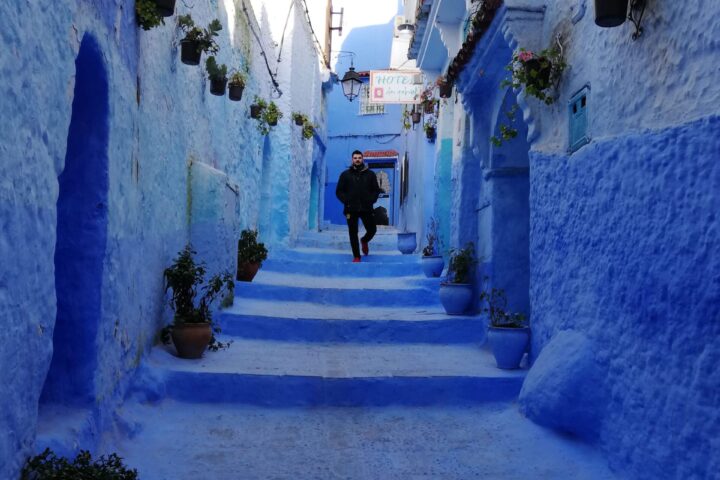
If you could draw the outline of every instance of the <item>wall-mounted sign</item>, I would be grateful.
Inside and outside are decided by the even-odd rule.
[[[370,72],[370,103],[393,104],[415,104],[420,103],[420,96],[423,90],[423,85],[422,74],[418,71],[378,70],[374,70]]]

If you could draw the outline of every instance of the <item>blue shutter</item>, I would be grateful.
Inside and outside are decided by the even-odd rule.
[[[573,96],[568,105],[569,121],[569,152],[572,153],[590,141],[588,130],[588,122],[589,96],[590,90],[589,86],[585,86]]]

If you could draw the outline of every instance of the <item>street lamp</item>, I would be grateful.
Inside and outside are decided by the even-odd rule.
[[[340,51],[339,54],[346,54],[351,56],[351,64],[349,70],[344,75],[341,81],[341,83],[344,95],[352,102],[355,98],[359,96],[361,87],[363,84],[359,74],[355,70],[353,62],[354,52],[346,52]]]

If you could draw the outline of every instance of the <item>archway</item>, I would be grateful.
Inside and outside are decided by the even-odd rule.
[[[101,49],[94,37],[85,34],[76,61],[76,77],[64,169],[58,178],[57,223],[55,257],[55,283],[57,302],[57,312],[53,335],[53,355],[41,397],[41,402],[69,405],[86,405],[92,403],[95,397],[94,379],[97,362],[97,335],[102,309],[102,286],[103,268],[106,249],[108,210],[108,155],[109,119],[108,79]]]

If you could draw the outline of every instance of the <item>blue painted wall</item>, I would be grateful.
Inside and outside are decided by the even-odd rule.
[[[720,117],[712,116],[667,129],[621,136],[589,144],[571,156],[531,153],[531,229],[533,321],[532,351],[535,356],[557,331],[569,329],[585,332],[594,344],[595,353],[604,371],[604,381],[595,387],[610,399],[602,413],[604,444],[614,452],[610,461],[615,468],[628,470],[633,478],[716,478],[719,457],[716,442],[720,417],[720,393],[717,363],[720,358],[720,231],[717,218],[720,199]]]

